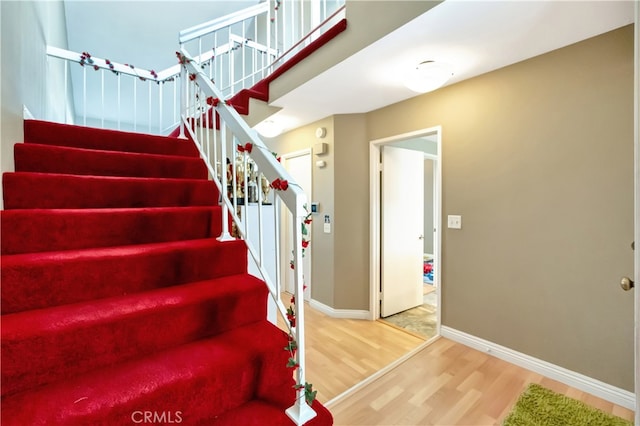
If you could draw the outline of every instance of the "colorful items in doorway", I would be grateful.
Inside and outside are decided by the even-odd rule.
[[[434,259],[425,259],[423,265],[423,282],[429,284],[433,284],[434,265],[433,260]]]

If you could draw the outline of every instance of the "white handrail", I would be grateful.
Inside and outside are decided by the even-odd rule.
[[[288,187],[284,190],[274,190],[274,204],[281,202],[293,214],[293,242],[294,290],[295,304],[295,322],[290,324],[290,334],[295,341],[297,348],[292,356],[296,365],[297,396],[293,404],[287,411],[288,416],[297,424],[302,425],[317,415],[306,401],[305,374],[306,370],[305,357],[304,312],[302,305],[304,286],[302,271],[302,224],[307,216],[305,192],[294,181],[253,129],[244,121],[233,107],[224,102],[222,92],[189,57],[189,53],[182,48],[184,70],[189,76],[180,88],[189,94],[188,103],[181,108],[183,126],[196,144],[207,167],[222,196],[223,211],[222,220],[224,229],[229,212],[236,226],[236,232],[247,244],[249,255],[258,268],[261,277],[265,282],[280,314],[286,319],[287,313],[279,293],[280,285],[278,281],[279,273],[272,277],[264,260],[264,249],[262,241],[266,231],[259,212],[257,229],[249,228],[249,209],[245,208],[243,218],[238,212],[238,196],[241,192],[237,180],[236,155],[238,147],[242,152],[242,163],[246,170],[248,158],[255,164],[258,172],[270,182],[287,181]],[[219,170],[209,156],[212,151],[217,154],[213,157],[222,160],[230,157],[232,182],[231,198],[229,198],[226,165]],[[248,179],[245,173],[242,183],[245,189],[244,200],[248,201]],[[209,146],[212,138],[202,138],[203,131],[213,133],[213,147]],[[251,242],[253,233],[259,236],[257,247]],[[222,241],[230,238],[223,229]],[[208,125],[210,115],[212,130]],[[276,252],[276,271],[278,264]],[[216,121],[220,127],[216,130]],[[280,235],[274,235],[276,241]]]
[[[252,18],[266,12],[269,8],[269,2],[264,2],[256,5],[224,16],[189,28],[179,32],[179,43],[182,44],[188,42],[219,30]]]

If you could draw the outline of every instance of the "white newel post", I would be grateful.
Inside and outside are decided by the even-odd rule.
[[[286,414],[298,425],[302,425],[316,416],[315,411],[307,404],[305,396],[305,363],[304,302],[304,284],[302,262],[302,224],[304,219],[303,210],[300,205],[296,205],[294,217],[294,230],[293,234],[294,254],[294,259],[295,301],[295,310],[296,326],[293,333],[297,343],[296,358],[298,365],[296,372],[296,382],[301,386],[296,393],[296,400],[293,406],[286,410]]]

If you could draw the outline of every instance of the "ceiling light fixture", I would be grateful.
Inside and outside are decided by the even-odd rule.
[[[424,93],[435,90],[445,84],[450,79],[453,74],[451,66],[443,63],[428,60],[420,63],[406,76],[405,85],[411,90],[420,93]]]
[[[265,120],[255,126],[255,130],[263,136],[267,138],[272,138],[277,136],[281,134],[283,130],[282,126],[281,126],[272,120]]]

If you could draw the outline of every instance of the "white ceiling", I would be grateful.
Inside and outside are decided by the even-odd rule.
[[[390,34],[279,99],[274,100],[271,104],[284,108],[272,118],[281,122],[286,129],[294,128],[334,114],[363,113],[396,103],[417,95],[402,85],[402,75],[423,60],[438,60],[454,65],[454,76],[447,84],[452,84],[559,48],[614,29],[632,23],[634,14],[634,1],[473,1],[447,0]]]
[[[455,74],[449,85],[632,23],[634,1],[519,1],[447,0],[402,27],[272,103],[283,109],[274,116],[288,130],[334,114],[359,113],[371,111],[417,95],[402,86],[401,75],[422,60],[439,60],[453,64]],[[93,55],[150,69],[160,70],[175,64],[174,53],[178,46],[177,36],[180,30],[255,4],[258,0],[160,1],[115,1],[65,0],[69,50],[88,51]]]

